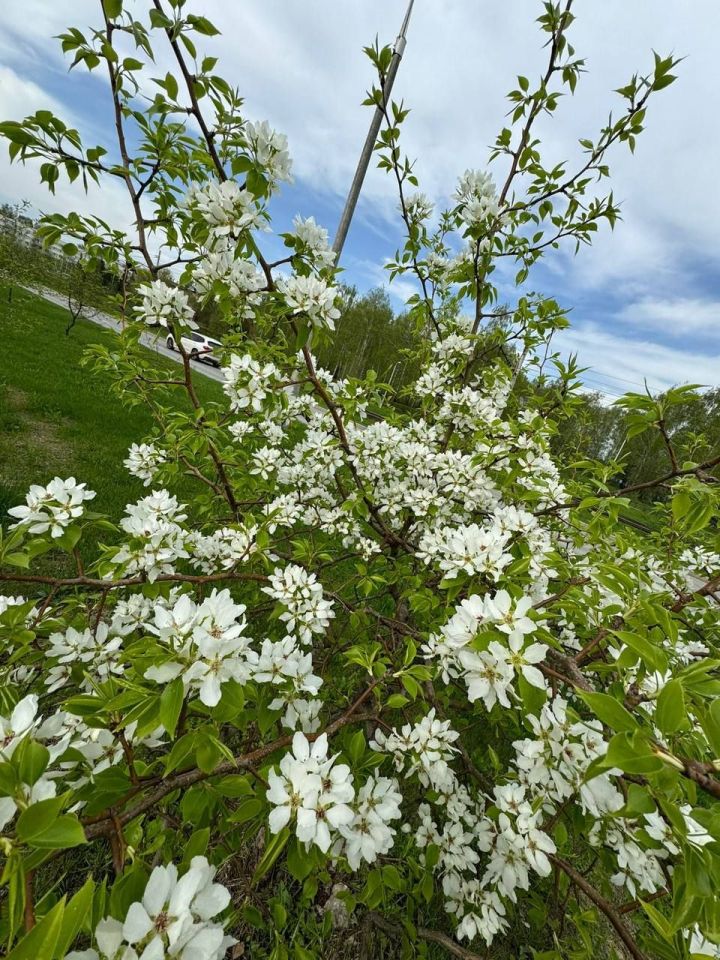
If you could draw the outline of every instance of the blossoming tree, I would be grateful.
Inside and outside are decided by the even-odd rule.
[[[667,468],[645,488],[671,487],[672,498],[654,508],[650,531],[624,521],[633,487],[617,488],[614,463],[555,463],[548,450],[555,430],[577,403],[578,369],[552,354],[551,337],[568,322],[557,302],[530,291],[528,275],[541,256],[565,243],[584,244],[619,212],[612,193],[602,193],[610,148],[636,143],[650,96],[672,82],[673,61],[656,56],[653,70],[619,88],[622,108],[593,139],[583,139],[578,163],[546,164],[534,128],[574,90],[584,66],[570,43],[571,1],[545,3],[538,22],[547,40],[547,69],[535,83],[521,75],[493,153],[499,184],[486,172],[466,171],[437,218],[399,144],[407,109],[382,97],[390,50],[368,49],[379,77],[367,100],[386,114],[376,154],[396,183],[406,238],[389,271],[418,281],[409,306],[420,334],[418,382],[399,396],[373,378],[336,381],[313,360],[313,345],[329,342],[337,315],[334,257],[314,219],[296,219],[279,263],[264,258],[256,231],[269,223],[269,200],[292,170],[285,137],[246,118],[240,94],[215,72],[215,58],[197,49],[217,30],[180,0],[151,0],[147,18],[120,0],[102,0],[102,26],[60,38],[73,63],[108,73],[117,146],[90,146],[48,110],[0,126],[14,160],[38,160],[43,181],[121,179],[132,206],[137,235],[125,236],[99,217],[47,215],[40,230],[47,242],[68,242],[117,269],[126,324],[114,350],[95,349],[94,364],[125,402],[147,404],[157,428],[130,448],[125,465],[149,490],[119,518],[95,513],[92,491],[77,479],[44,478],[11,513],[0,543],[0,671],[0,831],[3,950],[9,957],[208,960],[226,955],[281,958],[416,956],[576,958],[720,956],[720,778],[720,632],[714,595],[720,588],[715,460],[687,461],[665,428],[666,407],[685,402],[693,388],[625,399],[635,431],[659,431],[667,448]],[[224,314],[224,402],[200,404],[182,337],[208,297]],[[148,324],[172,335],[183,360],[171,375],[138,342]],[[66,577],[32,571],[36,560],[53,550],[66,552],[78,569]],[[168,44],[178,70],[151,80],[153,45]],[[90,532],[104,543],[91,566],[81,550]]]

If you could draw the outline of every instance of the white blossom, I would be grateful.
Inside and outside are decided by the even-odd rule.
[[[73,476],[65,480],[56,477],[45,486],[32,484],[26,497],[26,504],[11,508],[8,512],[11,516],[17,518],[17,522],[11,526],[11,530],[24,524],[28,526],[28,532],[32,534],[42,534],[49,531],[52,538],[59,538],[66,528],[83,516],[84,510],[83,504],[96,496],[94,491],[86,489],[86,483],[78,483]]]
[[[319,277],[295,275],[289,278],[283,278],[278,283],[278,288],[283,296],[292,314],[306,314],[312,323],[326,327],[331,330],[335,330],[335,322],[340,316],[340,310],[335,306],[337,294],[336,290]]]
[[[122,462],[130,474],[144,481],[144,486],[149,486],[153,481],[159,468],[166,460],[166,454],[154,444],[143,443],[139,444],[133,443],[129,449],[127,458]]]
[[[178,960],[221,960],[236,941],[225,934],[222,924],[215,919],[230,903],[230,893],[224,886],[213,881],[216,871],[203,855],[192,858],[186,872],[180,878],[174,864],[155,867],[149,877],[141,900],[131,904],[123,921],[110,917],[99,922],[94,934],[98,950],[71,953],[65,960],[96,960],[100,957],[110,960],[152,960],[172,957]]]
[[[172,325],[186,326],[192,328],[197,328],[194,318],[194,312],[186,292],[178,287],[170,285],[161,280],[154,280],[149,283],[140,286],[137,291],[142,300],[136,311],[139,320],[151,326],[158,325],[166,328]]]

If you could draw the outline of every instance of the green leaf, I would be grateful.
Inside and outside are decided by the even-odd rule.
[[[671,679],[662,689],[657,700],[655,716],[655,720],[660,730],[666,734],[673,734],[689,727],[689,721],[687,715],[683,689],[680,679]]]
[[[390,890],[399,891],[403,889],[404,883],[399,871],[394,865],[389,864],[382,867],[383,884]]]
[[[653,90],[658,91],[665,88],[671,84],[676,80],[676,76],[671,74],[666,74],[653,82]]]
[[[165,88],[171,100],[176,101],[179,91],[177,79],[168,71],[165,78]]]
[[[45,771],[49,762],[49,752],[43,745],[33,740],[28,735],[20,744],[15,751],[13,757],[13,764],[18,772],[18,779],[29,786],[33,786]]]
[[[293,946],[294,952],[295,960],[318,960],[318,955],[314,952],[310,951],[296,943]]]
[[[263,803],[257,796],[246,796],[229,817],[230,820],[235,823],[244,823],[256,818],[263,809]]]
[[[194,752],[197,738],[195,731],[186,734],[175,742],[167,758],[165,765],[165,777],[178,768],[186,765],[186,762],[190,760]]]
[[[647,788],[630,782],[627,787],[627,798],[625,806],[616,815],[626,817],[637,817],[643,814],[654,812],[656,808],[653,800],[649,793]]]
[[[263,855],[253,874],[252,880],[252,884],[255,885],[266,875],[273,866],[282,852],[290,837],[290,831],[288,827],[284,827],[282,831],[272,837],[267,845]]]
[[[386,706],[391,709],[397,709],[401,708],[409,703],[409,698],[401,694],[393,694],[386,700]]]
[[[51,960],[55,955],[62,928],[65,899],[63,898],[46,914],[14,948],[7,956],[5,960]]]
[[[152,9],[148,12],[152,28],[160,28],[169,29],[173,27],[173,21],[160,11]]]
[[[21,813],[16,826],[16,835],[20,841],[29,842],[49,828],[57,819],[60,815],[65,800],[62,796],[39,801],[31,805]]]
[[[631,732],[638,729],[639,725],[635,719],[622,704],[609,694],[578,691],[578,694],[600,720],[604,724],[619,732],[626,731]]]
[[[102,0],[103,8],[107,17],[112,20],[120,16],[122,12],[122,6],[123,0]]]
[[[716,758],[720,758],[720,699],[716,699],[709,707],[705,715],[700,718],[702,727],[708,741],[708,743]],[[2,779],[0,776],[0,783]]]
[[[295,837],[292,837],[289,844],[287,857],[286,861],[289,872],[297,880],[302,881],[311,873],[314,865],[314,861],[313,856],[305,851],[304,845],[299,842]]]
[[[213,738],[206,734],[196,748],[196,756],[197,766],[205,773],[212,773],[219,762],[221,756],[221,752],[216,742]]]
[[[674,496],[671,503],[673,517],[677,520],[682,519],[689,511],[692,501],[688,492],[681,488]]]
[[[211,36],[218,35],[220,32],[207,18],[195,15],[191,15],[187,17],[187,24],[204,36]]]
[[[420,885],[420,890],[427,903],[431,901],[433,895],[434,889],[433,876],[432,872],[428,870],[424,874],[423,878]]]
[[[346,748],[346,752],[353,765],[357,766],[364,755],[366,747],[366,743],[364,734],[362,730],[357,730],[352,736],[349,741]]]
[[[649,745],[643,739],[636,743],[636,738],[630,738],[627,733],[618,733],[611,739],[606,753],[601,762],[602,768],[607,769],[617,767],[627,773],[649,774],[659,772],[664,766],[662,761],[651,749]]]
[[[640,903],[644,911],[659,934],[668,942],[672,939],[672,930],[669,922],[665,916],[654,906],[641,900]]]
[[[637,653],[650,669],[654,671],[664,672],[667,668],[667,655],[647,637],[634,632],[626,631],[612,631],[620,640]]]
[[[3,761],[0,765],[0,796],[14,796],[18,785],[18,780],[15,768],[9,763]]]
[[[236,798],[244,796],[253,795],[253,789],[248,779],[239,775],[230,775],[223,778],[216,783],[216,790],[223,796],[231,798]]]
[[[32,838],[30,845],[42,849],[66,849],[87,843],[84,831],[76,816],[69,814],[65,814],[57,818],[46,830]]]
[[[58,957],[64,957],[75,938],[80,931],[90,915],[95,887],[93,879],[89,877],[82,888],[74,895],[65,908],[61,929],[55,951]]]
[[[182,678],[178,677],[165,687],[160,698],[160,720],[170,737],[174,736],[178,721],[182,708],[185,693]]]
[[[276,929],[281,930],[284,928],[287,922],[287,911],[283,905],[277,900],[271,904],[270,910],[274,925]]]

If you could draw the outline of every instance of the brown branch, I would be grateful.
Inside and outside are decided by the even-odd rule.
[[[577,871],[568,863],[555,855],[549,854],[549,858],[553,864],[564,872],[569,878],[585,895],[592,902],[604,913],[628,951],[634,960],[647,960],[646,955],[641,951],[630,932],[621,919],[617,909],[608,901]]]
[[[695,783],[716,799],[720,799],[720,781],[714,775],[715,769],[712,764],[688,758],[675,757],[683,766],[680,771],[681,775]]]
[[[447,935],[439,931],[423,927],[416,927],[417,936],[425,940],[436,943],[453,956],[465,960],[484,960],[480,955],[464,947]],[[407,937],[406,932],[402,926],[394,923],[375,911],[368,911],[367,916],[371,922],[386,934],[396,938]]]
[[[581,665],[589,659],[591,654],[596,648],[609,634],[609,629],[605,627],[600,627],[594,637],[577,653],[573,659],[577,666]]]
[[[378,508],[370,499],[365,491],[360,477],[352,459],[353,455],[341,416],[338,412],[338,406],[330,396],[317,375],[312,356],[308,348],[304,346],[302,351],[310,382],[330,414],[334,422],[340,444],[346,456],[346,462],[367,507],[374,521],[376,530],[380,533],[388,544],[401,547],[408,552],[412,552],[408,544],[385,524]]]
[[[239,507],[222,460],[213,442],[206,436],[208,452],[214,464],[222,493],[236,518],[240,515]],[[171,325],[170,330],[174,340],[182,356],[185,388],[191,403],[196,411],[201,410],[201,405],[192,380],[192,369],[190,363],[190,358],[182,343],[182,337],[177,335],[174,329]],[[203,422],[205,417],[198,418],[199,427]]]
[[[668,433],[666,423],[662,417],[657,424],[659,430],[668,453],[673,471],[677,473],[680,469],[679,463]]]
[[[34,583],[48,585],[58,588],[63,587],[82,586],[103,591],[133,586],[149,583],[145,577],[128,577],[112,581],[85,576],[62,578],[58,578],[42,575],[16,574],[8,574],[0,573],[0,582],[25,583]],[[174,582],[200,584],[211,583],[226,580],[232,581],[267,582],[269,578],[265,574],[255,573],[237,573],[230,571],[204,575],[178,574],[164,574],[157,577],[154,582]]]
[[[720,590],[720,576],[709,580],[703,586],[688,594],[682,594],[674,604],[669,608],[673,612],[678,612],[696,599],[708,596],[712,596]]]
[[[698,476],[699,479],[703,479],[702,474],[706,471],[712,469],[720,464],[720,455],[699,465],[679,470],[674,470],[652,480],[630,485],[618,490],[610,490],[594,492],[590,496],[595,499],[602,499],[623,497],[630,493],[652,488],[682,476],[693,475]],[[536,512],[534,516],[544,516],[577,506],[581,502],[578,497],[561,504],[555,504]]]
[[[104,817],[96,817],[84,823],[86,838],[90,840],[103,836],[112,836],[116,830],[118,825],[123,826],[153,807],[166,796],[178,790],[184,790],[197,783],[213,777],[234,773],[239,769],[246,769],[254,775],[257,764],[278,750],[288,746],[292,743],[293,735],[286,735],[275,740],[250,752],[219,764],[213,771],[208,772],[195,768],[170,777],[157,785],[156,789],[138,801],[135,805],[120,813],[114,810]],[[330,737],[348,723],[374,719],[374,714],[357,714],[358,709],[371,695],[374,689],[382,681],[375,679],[346,710],[319,733],[308,735],[308,740],[313,741],[324,733]]]
[[[520,157],[528,142],[532,126],[542,108],[543,100],[541,96],[536,95],[535,101],[529,112],[517,147],[512,156],[511,167],[499,196],[499,205],[503,205],[506,199],[513,181],[517,173]],[[548,65],[538,93],[542,93],[546,88],[553,74],[557,68],[556,63],[560,47],[560,40],[566,27],[573,0],[567,0],[565,7],[560,17],[560,22],[557,32],[553,34]]]
[[[663,889],[647,896],[642,900],[633,900],[618,907],[618,914],[626,914],[631,913],[642,907],[643,903],[653,902],[670,894],[671,891],[667,889]]]
[[[25,873],[24,880],[25,903],[24,908],[24,921],[25,931],[28,932],[34,927],[36,922],[34,908],[34,902],[33,883],[34,871],[30,870]]]
[[[214,139],[208,127],[199,104],[194,87],[194,79],[187,67],[184,56],[172,28],[165,27],[165,31],[183,77],[191,105],[189,111],[195,118],[202,133],[210,157],[216,170],[218,178],[223,182],[228,178],[215,146]],[[160,0],[153,0],[153,5],[158,12],[167,17]]]
[[[582,576],[578,576],[570,579],[566,585],[559,591],[539,601],[533,605],[533,609],[540,609],[553,603],[560,599],[564,596],[575,586],[583,585],[591,582],[591,578]]]
[[[142,211],[139,196],[131,175],[131,168],[132,164],[127,146],[123,123],[123,112],[120,100],[120,88],[118,82],[118,72],[112,60],[106,56],[106,60],[113,103],[117,141],[123,165],[122,178],[126,185],[131,201],[134,210],[140,250],[151,275],[156,276],[157,271],[147,247],[147,242],[145,230],[145,221]],[[105,34],[108,47],[112,47],[112,41],[114,26],[110,21],[105,11],[105,6],[101,3],[105,25]]]

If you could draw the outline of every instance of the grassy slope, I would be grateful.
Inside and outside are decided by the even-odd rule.
[[[111,345],[115,334],[92,323],[80,320],[67,337],[64,332],[67,311],[31,294],[14,289],[12,309],[8,309],[6,292],[0,287],[0,523],[7,524],[7,509],[23,501],[30,483],[45,483],[56,475],[77,477],[98,493],[92,508],[118,519],[125,505],[149,492],[126,472],[122,462],[131,443],[142,440],[152,429],[151,416],[142,408],[126,409],[80,361],[86,346],[97,343]],[[217,399],[221,393],[220,384],[198,375],[194,379],[201,399]],[[174,362],[157,358],[160,368],[178,371]]]

